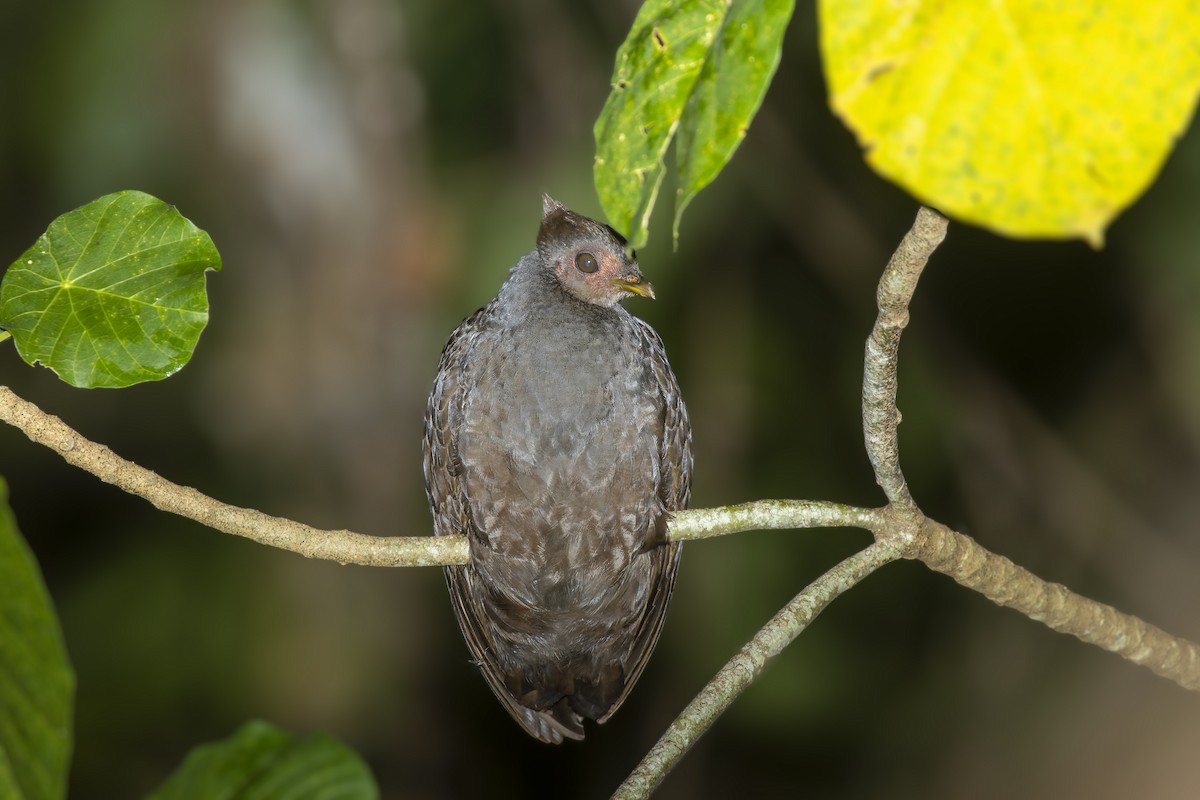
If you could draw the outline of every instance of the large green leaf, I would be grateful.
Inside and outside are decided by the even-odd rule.
[[[678,131],[677,158],[680,180],[677,192],[674,226],[676,237],[682,212],[694,196],[716,176],[732,156],[761,103],[779,61],[783,35],[793,10],[794,0],[646,0],[617,54],[611,91],[594,129],[597,146],[594,174],[597,191],[610,223],[628,237],[633,248],[646,242],[648,221],[665,171],[664,158],[671,141]]]
[[[961,219],[1020,237],[1081,237],[1098,246],[1111,219],[1146,190],[1192,117],[1200,90],[1200,7],[1195,0],[1112,0],[1084,3],[1013,0],[1006,2],[896,2],[892,0],[820,0],[820,45],[832,107],[855,133],[872,167],[925,202]]]
[[[19,353],[27,363],[44,363],[68,383],[81,387],[119,387],[169,376],[186,364],[209,317],[204,272],[221,268],[221,260],[209,236],[164,202],[140,192],[124,191],[102,197],[55,220],[37,242],[9,267],[0,286],[0,326],[10,332]]]
[[[40,800],[64,797],[71,746],[71,729],[74,680],[56,616],[34,558],[20,534],[7,503],[7,486],[0,478],[0,797],[9,800]]]
[[[194,748],[177,771],[151,796],[150,800],[326,800],[376,800],[379,791],[369,770],[357,754],[339,742],[324,734],[297,736],[262,721],[253,721],[246,724],[228,739]]]

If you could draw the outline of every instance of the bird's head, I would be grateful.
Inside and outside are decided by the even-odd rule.
[[[545,268],[551,269],[564,290],[579,300],[610,308],[626,297],[636,295],[654,299],[653,287],[642,275],[634,254],[626,249],[626,240],[611,227],[571,211],[547,195],[543,195],[543,213],[537,239],[537,249]]]

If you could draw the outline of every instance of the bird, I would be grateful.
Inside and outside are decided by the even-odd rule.
[[[570,210],[545,194],[535,248],[512,266],[496,297],[457,326],[444,347],[426,410],[423,443],[424,478],[436,536],[465,535],[470,553],[466,564],[445,568],[453,608],[470,653],[497,699],[528,734],[551,745],[584,738],[584,721],[606,722],[625,701],[659,640],[680,561],[681,545],[667,535],[672,514],[688,506],[693,472],[692,430],[678,383],[658,333],[620,304],[626,298],[656,296],[624,238],[611,227]]]

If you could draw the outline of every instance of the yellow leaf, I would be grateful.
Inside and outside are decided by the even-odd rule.
[[[943,0],[822,0],[820,7],[821,48],[832,108],[855,133],[873,169],[945,213],[1017,237],[1081,237],[1099,247],[1105,227],[1149,186],[1192,115],[1200,86],[1200,3],[1195,0]]]

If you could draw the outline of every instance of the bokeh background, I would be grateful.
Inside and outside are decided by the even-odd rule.
[[[606,95],[614,53],[636,14],[636,2],[361,0],[164,3],[153,0],[0,3],[0,263],[15,259],[57,215],[110,191],[136,187],[169,201],[214,237],[226,267],[209,278],[212,319],[191,365],[170,380],[121,391],[75,391],[0,344],[0,380],[122,455],[224,500],[319,525],[381,535],[430,531],[419,471],[422,409],[443,340],[456,323],[493,295],[510,265],[533,245],[543,190],[583,213],[601,214],[591,185],[592,125]],[[387,798],[605,797],[709,676],[778,608],[820,572],[868,541],[858,530],[752,533],[689,545],[661,647],[627,706],[582,745],[543,747],[519,734],[468,662],[438,569],[384,570],[311,562],[174,519],[83,474],[8,428],[0,429],[0,471],[56,601],[79,682],[72,798],[139,797],[163,779],[194,744],[227,736],[248,718],[337,735],[367,757]],[[1200,633],[1200,136],[1189,132],[1148,194],[1117,221],[1102,252],[1077,243],[1019,243],[956,224],[922,280],[901,354],[902,462],[923,509],[1036,572],[1196,640]],[[1200,699],[1162,680],[987,602],[907,562],[885,569],[832,606],[701,741],[662,788],[660,797],[1194,798],[1200,785]],[[812,5],[798,4],[783,62],[762,111],[730,167],[688,210],[678,251],[670,250],[668,199],[640,258],[661,299],[629,305],[660,330],[689,401],[696,435],[696,507],[781,496],[879,504],[860,438],[861,354],[880,268],[915,214],[915,202],[865,169],[853,139],[825,108]]]

